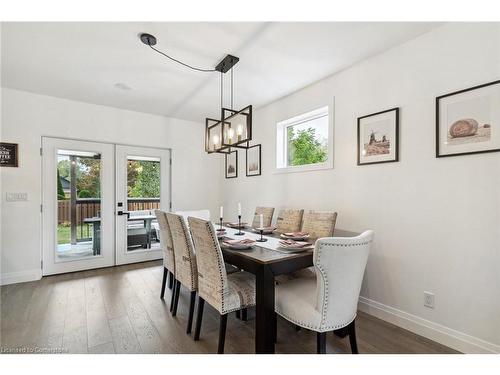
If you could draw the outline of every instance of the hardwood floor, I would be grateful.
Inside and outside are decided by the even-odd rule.
[[[189,304],[189,293],[182,289],[176,318],[169,313],[170,289],[166,290],[164,302],[159,299],[163,269],[160,261],[145,263],[46,277],[39,281],[5,286],[1,287],[1,315],[0,348],[2,353],[17,351],[88,353],[217,353],[219,314],[206,304],[200,340],[196,343],[190,335],[185,334]],[[457,353],[451,349],[368,315],[360,312],[356,320],[359,353]],[[278,329],[277,353],[316,353],[316,334],[306,330],[296,331],[294,326],[279,318]],[[234,313],[228,319],[225,353],[254,353],[254,326],[253,311],[249,310],[248,322],[237,320]],[[327,353],[350,353],[349,339],[327,334]]]

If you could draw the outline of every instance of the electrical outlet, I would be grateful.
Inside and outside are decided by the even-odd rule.
[[[435,296],[433,293],[424,291],[424,306],[433,309],[435,306]]]

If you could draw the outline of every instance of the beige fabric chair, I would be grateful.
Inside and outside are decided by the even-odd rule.
[[[241,310],[255,305],[255,279],[253,275],[243,271],[227,274],[221,249],[216,234],[215,228],[211,222],[196,218],[190,217],[188,219],[197,256],[196,257],[198,269],[198,308],[194,339],[199,340],[204,304],[205,300],[220,313],[220,321],[218,353],[223,353],[228,313]]]
[[[164,299],[165,288],[168,276],[169,289],[172,289],[173,285],[173,281],[175,277],[175,269],[174,252],[172,238],[166,215],[166,212],[159,210],[154,211],[158,222],[160,234],[160,243],[163,254],[163,265],[164,269],[163,276],[161,292],[160,298]],[[172,309],[173,305],[172,300],[170,308]]]
[[[316,211],[310,210],[305,212],[303,216],[301,231],[310,233],[310,239],[316,239],[326,237],[332,237],[334,234],[335,225],[337,216],[337,212],[327,211]],[[294,279],[305,277],[310,277],[315,275],[314,267],[307,268],[295,271],[289,274],[280,275],[276,277],[276,283],[281,284]]]
[[[208,209],[201,209],[197,210],[179,211],[175,211],[176,214],[182,215],[187,225],[188,225],[188,220],[187,222],[188,217],[194,217],[199,218],[205,220],[210,220],[210,210]]]
[[[352,353],[358,353],[355,331],[355,321],[360,290],[369,253],[373,238],[373,231],[369,230],[356,237],[338,237],[322,238],[316,241],[313,259],[315,273],[313,277],[291,280],[276,287],[275,302],[276,312],[282,317],[298,326],[317,332],[317,353],[324,353],[326,349],[326,333],[346,327],[349,335]]]
[[[311,238],[333,237],[334,231],[337,216],[337,212],[325,211],[313,211],[311,210],[304,213],[303,215],[301,231],[304,232],[308,232]]]
[[[260,226],[260,214],[264,215],[263,216],[263,223],[264,227],[270,227],[272,223],[273,214],[275,209],[272,207],[256,207],[252,224],[252,228],[256,228]]]
[[[296,232],[300,230],[301,226],[302,218],[304,210],[302,209],[282,209],[278,214],[276,225],[277,227],[277,232],[281,233],[290,232]]]
[[[174,249],[175,270],[174,301],[172,312],[172,316],[176,316],[181,285],[188,289],[191,295],[187,331],[188,335],[191,331],[196,294],[198,287],[198,276],[196,258],[193,245],[189,231],[182,215],[171,213],[166,213],[167,220],[170,228]]]

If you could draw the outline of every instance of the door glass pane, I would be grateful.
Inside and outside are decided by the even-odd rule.
[[[160,208],[160,158],[137,156],[127,156],[127,211],[130,213],[127,221],[127,251],[159,249],[159,229],[154,212],[154,210]]]
[[[100,255],[101,223],[100,215],[101,199],[101,155],[97,153],[66,150],[58,150],[57,165],[57,235],[56,262],[67,261]]]

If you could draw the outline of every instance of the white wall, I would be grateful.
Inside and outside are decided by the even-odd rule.
[[[2,42],[1,44],[2,36],[2,32],[3,24],[4,23],[0,22],[0,140],[3,140],[2,131],[2,97],[3,93],[1,67],[2,69]],[[1,246],[3,235],[2,237],[3,228],[1,211],[0,214],[0,273],[1,275],[2,265]],[[1,176],[1,168],[0,171],[0,199],[4,196],[3,191],[3,186]],[[0,278],[0,285],[1,283],[1,276]],[[0,302],[0,308],[1,306],[1,300]],[[1,203],[0,208],[1,210]]]
[[[173,209],[187,209],[210,208],[213,213],[219,203],[220,181],[220,166],[217,159],[206,155],[204,151],[204,128],[203,124],[67,100],[3,88],[2,108],[2,141],[19,143],[19,168],[1,168],[2,192],[27,192],[29,200],[25,202],[6,202],[3,194],[1,198],[1,212],[2,228],[1,245],[2,283],[25,281],[40,277],[40,237],[41,217],[40,213],[41,193],[41,162],[39,152],[42,136],[65,137],[155,147],[171,148],[173,157],[172,182],[172,195]]]
[[[365,61],[256,111],[254,118],[254,144],[262,142],[263,174],[259,177],[241,177],[224,181],[222,196],[229,211],[234,212],[238,200],[244,203],[246,217],[250,219],[255,205],[286,206],[338,211],[338,228],[358,231],[374,229],[376,236],[364,280],[360,308],[463,351],[500,351],[500,153],[435,159],[435,97],[441,94],[500,79],[500,24],[450,24]],[[276,154],[274,145],[276,122],[324,105],[335,102],[335,142],[334,169],[290,174],[272,174]],[[401,108],[400,162],[368,166],[356,166],[356,117],[391,108],[396,106]],[[435,310],[423,307],[423,291],[436,293]],[[245,176],[245,156],[240,152],[239,176]]]

